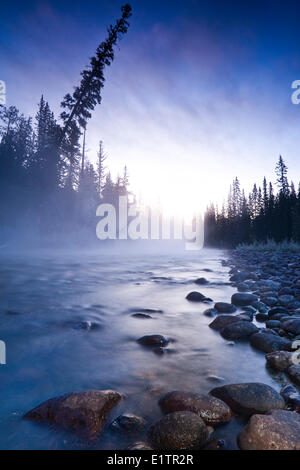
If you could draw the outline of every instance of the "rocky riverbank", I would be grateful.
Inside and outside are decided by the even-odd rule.
[[[108,429],[113,433],[121,433],[131,450],[168,449],[189,449],[218,450],[228,448],[226,440],[226,427],[235,419],[245,424],[236,437],[239,449],[279,449],[300,450],[300,397],[298,388],[300,384],[300,368],[297,351],[300,341],[300,255],[291,253],[251,252],[235,252],[221,263],[229,268],[230,283],[238,290],[232,295],[231,302],[215,302],[198,291],[209,283],[204,277],[190,281],[197,286],[197,290],[189,292],[185,301],[208,306],[202,314],[212,318],[209,327],[219,333],[226,342],[235,346],[238,355],[239,342],[249,342],[249,348],[255,348],[265,354],[267,367],[274,374],[278,374],[284,385],[280,393],[269,385],[259,382],[227,384],[213,388],[208,394],[191,392],[187,383],[185,390],[170,390],[153,399],[162,413],[159,420],[126,412],[126,398],[121,393],[111,390],[89,390],[51,398],[25,414],[24,418],[66,429],[78,437],[83,447],[96,447],[104,431]],[[135,338],[140,347],[160,355],[176,352],[176,342],[175,349],[169,347],[173,340],[161,335],[158,330],[156,334]],[[150,321],[153,310],[139,311],[138,321]],[[123,414],[116,414],[121,403]],[[112,412],[115,418],[109,417]]]

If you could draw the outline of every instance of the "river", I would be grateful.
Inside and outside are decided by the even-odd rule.
[[[207,325],[213,320],[201,314],[209,305],[188,302],[184,297],[192,290],[197,290],[216,301],[228,302],[235,290],[229,283],[228,268],[221,265],[221,260],[226,258],[226,252],[205,249],[198,252],[181,251],[176,254],[143,253],[117,254],[51,254],[2,256],[0,270],[0,339],[6,342],[6,365],[0,365],[1,382],[0,449],[70,449],[83,447],[73,436],[61,430],[22,419],[24,413],[46,399],[69,392],[90,389],[113,389],[125,394],[125,398],[111,414],[110,420],[124,412],[142,415],[152,422],[161,416],[157,403],[160,395],[168,391],[182,389],[204,393],[216,386],[226,383],[260,381],[271,385],[279,391],[280,385],[266,368],[264,354],[251,348],[247,341],[231,345]],[[173,354],[157,355],[135,341],[144,334],[162,334],[172,340],[168,348]],[[95,447],[101,449],[122,449],[129,444],[124,437],[107,429]],[[236,449],[236,434],[243,424],[235,419],[229,424],[216,429],[215,436],[228,438],[228,448]],[[150,319],[133,318],[132,313],[143,309],[156,309],[164,311],[152,313]],[[210,284],[197,287],[192,281],[199,277],[206,277]],[[90,330],[83,329],[81,322],[93,322],[98,327]]]

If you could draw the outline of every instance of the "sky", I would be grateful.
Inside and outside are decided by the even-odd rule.
[[[231,182],[237,175],[248,193],[255,182],[260,183],[264,177],[275,182],[274,168],[280,153],[288,165],[290,178],[297,184],[300,179],[300,105],[291,104],[292,82],[300,79],[300,30],[299,25],[300,5],[298,0],[181,0],[135,0],[130,2],[133,12],[128,33],[121,40],[113,63],[106,71],[101,105],[96,108],[87,128],[88,156],[93,163],[96,159],[99,139],[103,141],[109,168],[115,178],[127,164],[132,190],[146,202],[163,205],[166,209],[177,214],[205,207],[211,200],[221,205]],[[6,81],[7,105],[15,105],[26,115],[35,115],[38,101],[43,93],[58,118],[62,97],[79,83],[81,70],[88,64],[98,45],[106,37],[106,27],[119,17],[122,2],[115,0],[80,0],[12,1],[1,4],[0,25],[0,80]]]

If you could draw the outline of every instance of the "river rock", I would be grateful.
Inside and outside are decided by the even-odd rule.
[[[118,416],[111,424],[111,429],[122,432],[130,434],[138,434],[142,432],[143,432],[147,425],[147,422],[143,417],[137,416],[133,414],[125,414]]]
[[[206,426],[203,420],[195,413],[188,411],[180,411],[178,412],[169,413],[151,427],[148,433],[148,437],[150,442],[155,449],[167,450],[186,449],[191,449],[200,447],[206,440],[209,434]]]
[[[197,279],[194,282],[199,285],[205,285],[209,283],[209,282],[206,278],[202,277]]]
[[[257,302],[253,302],[252,305],[255,308],[260,312],[258,313],[267,313],[268,309],[266,305],[263,302],[259,301],[255,301]]]
[[[79,433],[91,439],[97,438],[103,429],[104,422],[110,410],[120,401],[122,397],[118,392],[110,390],[89,390],[84,392],[72,393],[50,399],[42,403],[24,415],[24,418],[40,422],[47,422],[59,425],[65,428]]]
[[[290,319],[288,320],[283,322],[282,325],[282,329],[283,329],[288,332],[295,334],[295,335],[300,334],[300,319]]]
[[[190,411],[195,413],[200,416],[207,425],[212,425],[212,426],[230,421],[232,414],[229,406],[220,400],[209,395],[180,391],[174,391],[166,394],[159,400],[159,404],[163,412],[166,413],[181,411]]]
[[[291,341],[283,337],[278,336],[271,331],[273,330],[269,330],[269,333],[265,332],[260,332],[253,334],[250,338],[250,342],[252,346],[266,353],[281,350],[291,350]]]
[[[274,410],[266,415],[256,415],[252,416],[249,422],[239,435],[238,440],[239,447],[243,450],[300,450],[300,415],[291,411],[279,410]]]
[[[289,384],[282,388],[283,389],[279,392],[285,401],[289,408],[298,413],[300,413],[300,395],[298,391],[294,386]]]
[[[276,314],[280,313],[284,314],[289,315],[289,311],[285,308],[281,306],[277,306],[279,307],[274,307],[269,310],[268,312],[268,316],[271,317]]]
[[[278,320],[268,320],[266,323],[266,328],[280,328],[281,324],[282,323]]]
[[[214,309],[216,310],[220,313],[232,313],[236,312],[237,309],[236,308],[233,304],[222,302],[217,302],[216,304],[215,302]]]
[[[248,321],[240,321],[227,326],[220,331],[222,337],[228,340],[236,340],[246,338],[259,331],[257,327],[252,323]]]
[[[276,352],[267,353],[265,357],[266,357],[267,363],[273,368],[277,370],[282,371],[286,370],[291,364],[292,366],[292,353],[287,351],[274,351]]]
[[[258,322],[264,322],[268,321],[269,318],[267,314],[263,313],[257,313],[255,317]]]
[[[264,297],[264,302],[267,306],[272,307],[276,305],[277,305],[278,301],[278,299],[274,297],[266,297],[265,299]]]
[[[278,299],[280,304],[284,306],[289,306],[295,299],[293,295],[280,295]]]
[[[232,295],[231,299],[231,303],[237,306],[241,306],[240,307],[251,305],[259,299],[255,296],[256,295],[245,293],[236,293]]]
[[[161,335],[145,335],[137,340],[138,342],[144,346],[156,347],[157,346],[161,347],[166,346],[169,342],[169,340],[163,336]]]
[[[257,382],[258,383],[246,383],[225,385],[211,390],[210,394],[224,401],[232,410],[242,414],[251,415],[257,413],[265,413],[273,409],[279,409],[284,407],[284,401],[278,392],[271,387],[265,384]]]
[[[218,312],[213,308],[208,308],[210,309],[206,309],[203,313],[203,315],[210,317],[211,317],[215,316]]]
[[[234,323],[240,322],[240,319],[235,316],[224,315],[220,315],[214,319],[209,325],[209,327],[215,330],[221,330],[227,326]]]
[[[204,295],[199,292],[195,291],[191,291],[186,297],[187,300],[195,302],[203,302],[208,300],[208,298],[204,296]]]
[[[288,375],[291,379],[296,385],[300,385],[300,364],[294,364],[289,367],[288,366],[287,373]]]

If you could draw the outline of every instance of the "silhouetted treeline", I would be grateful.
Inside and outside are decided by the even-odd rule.
[[[95,237],[96,215],[96,208],[100,202],[111,202],[117,207],[119,195],[129,195],[128,189],[129,180],[126,166],[122,176],[113,181],[110,173],[105,166],[105,156],[101,140],[95,166],[86,159],[85,136],[83,144],[79,145],[79,134],[74,141],[68,138],[62,147],[58,146],[60,129],[48,104],[42,95],[35,119],[24,117],[14,106],[7,108],[0,106],[0,207],[1,223],[0,242],[4,243],[13,238],[29,237],[38,235],[45,239],[49,234],[64,235],[70,239],[77,230],[89,232]]]
[[[226,247],[233,247],[241,243],[251,243],[255,241],[264,242],[270,239],[280,242],[284,240],[300,241],[300,184],[297,191],[293,182],[289,183],[287,175],[287,166],[280,155],[276,168],[276,193],[271,183],[264,178],[261,186],[254,185],[250,194],[246,198],[245,191],[241,189],[238,177],[231,184],[227,201],[220,210],[212,204],[208,207],[205,216],[205,246]]]

